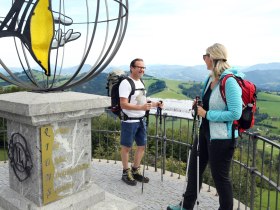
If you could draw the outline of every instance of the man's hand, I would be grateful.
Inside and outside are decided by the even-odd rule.
[[[155,102],[155,107],[158,107],[162,109],[164,106],[164,105],[163,101],[157,101],[159,102]]]
[[[146,111],[151,109],[152,107],[152,103],[153,102],[149,101],[141,107],[143,107],[144,108],[142,109]]]

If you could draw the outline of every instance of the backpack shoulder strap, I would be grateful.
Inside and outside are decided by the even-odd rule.
[[[145,84],[142,78],[140,78],[140,80],[144,86],[145,88]]]
[[[225,87],[226,81],[226,80],[230,77],[236,78],[235,77],[233,74],[229,74],[225,75],[225,76],[221,78],[220,84],[219,88],[220,86],[220,91],[223,101],[226,103]]]
[[[131,87],[131,91],[129,95],[128,100],[130,102],[131,97],[135,92],[135,84],[133,80],[129,77],[124,78],[130,83]]]
[[[220,92],[223,99],[226,104],[225,88],[226,80],[230,77],[234,78],[239,86],[242,87],[246,86],[245,85],[244,82],[242,78],[233,74],[229,74],[225,75],[225,76],[221,78],[220,85]]]

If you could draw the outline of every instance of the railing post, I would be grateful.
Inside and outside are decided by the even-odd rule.
[[[167,115],[165,112],[163,115],[163,126],[164,124],[163,128],[164,132],[163,130],[163,174],[165,174],[166,164],[166,138],[167,140],[166,133],[166,119]]]
[[[157,172],[157,167],[158,153],[158,143],[159,139],[158,130],[158,120],[159,116],[160,115],[156,114],[156,125],[155,138],[156,142],[155,149],[155,163],[154,161],[155,172]]]
[[[253,147],[252,156],[253,154],[252,158],[251,173],[251,187],[250,204],[250,210],[254,210],[255,191],[256,185],[256,176],[254,172],[254,171],[256,168],[256,163],[257,147],[257,139],[256,135],[258,134],[253,134],[252,137]]]
[[[238,210],[242,209],[240,208],[241,194],[242,183],[242,179],[240,179],[239,182],[239,194],[238,192],[239,196],[239,199],[238,206],[237,210]],[[242,162],[243,148],[243,146],[241,142],[239,147],[240,149],[240,163]],[[243,175],[241,175],[242,170],[242,166],[243,165],[239,164],[239,177]]]

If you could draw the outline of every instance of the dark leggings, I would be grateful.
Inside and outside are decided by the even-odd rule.
[[[234,150],[234,143],[231,139],[221,140],[209,140],[209,132],[204,132],[201,127],[199,138],[200,147],[199,160],[199,178],[200,190],[202,183],[202,175],[209,161],[211,171],[215,186],[219,195],[219,200],[220,206],[219,210],[233,210],[233,199],[231,179],[229,177],[229,172],[232,158]],[[197,197],[197,139],[195,139],[193,147],[191,151],[189,170],[188,177],[188,184],[184,196],[184,200],[183,207],[188,210],[192,210],[195,204]]]

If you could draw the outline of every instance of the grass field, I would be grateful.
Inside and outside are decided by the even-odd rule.
[[[257,197],[255,201],[255,202],[257,209],[266,210],[268,206],[268,190],[263,190],[262,193],[262,205],[260,209],[260,197]],[[269,202],[270,204],[269,209],[276,209],[276,191],[270,191],[270,202]],[[260,192],[260,189],[257,190]]]
[[[161,98],[165,99],[166,98],[171,99],[184,100],[188,100],[189,98],[182,94],[182,90],[178,87],[181,83],[182,85],[182,81],[167,80],[163,80],[166,82],[167,88],[165,90],[155,94],[151,95],[151,97],[156,98]]]
[[[257,96],[257,106],[259,110],[259,113],[265,113],[269,115],[269,118],[265,119],[261,123],[266,125],[275,127],[276,128],[271,128],[265,127],[267,128],[259,128],[260,132],[261,135],[270,136],[279,136],[280,134],[280,110],[279,106],[280,102],[280,96],[272,93],[263,92],[259,92]]]
[[[280,110],[279,106],[280,102],[280,97],[279,95],[262,92],[260,92],[257,96],[257,107],[258,107],[260,112],[269,114],[269,116],[274,117],[280,117]]]

